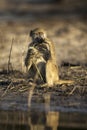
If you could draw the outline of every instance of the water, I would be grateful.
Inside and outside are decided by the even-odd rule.
[[[66,102],[66,107],[63,106],[63,104],[58,106],[58,104],[51,98],[51,94],[50,93],[38,96],[33,95],[32,89],[29,94],[28,100],[22,99],[18,102],[16,100],[16,104],[13,105],[15,106],[14,108],[8,107],[6,111],[5,107],[3,111],[0,111],[0,130],[66,130],[70,129],[71,130],[75,129],[82,130],[86,130],[87,128],[87,114],[82,108],[82,112],[79,108],[74,106],[70,107]],[[10,106],[12,104],[8,102],[8,106]],[[76,106],[78,106],[78,103],[76,103]],[[62,98],[61,96],[61,102],[63,99]],[[55,94],[54,97],[55,99]],[[57,96],[56,99],[57,101]],[[24,97],[20,97],[22,98]]]
[[[87,128],[87,121],[86,119],[87,115],[80,113],[66,113],[54,111],[49,111],[47,112],[35,110],[31,111],[33,110],[27,112],[23,111],[0,111],[0,130],[60,130],[71,129],[69,130],[75,129],[73,130],[77,129],[82,130]],[[84,118],[81,118],[82,117]]]

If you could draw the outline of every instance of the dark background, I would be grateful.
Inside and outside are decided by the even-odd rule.
[[[0,16],[1,18],[6,17],[7,19],[7,16],[11,16],[15,17],[15,15],[19,17],[28,17],[32,15],[38,16],[39,14],[39,16],[46,15],[44,16],[51,15],[51,16],[58,15],[56,16],[61,15],[75,15],[75,16],[77,15],[86,17],[87,15],[87,0],[1,0],[0,3]]]

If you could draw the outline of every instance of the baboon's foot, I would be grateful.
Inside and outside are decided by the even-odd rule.
[[[48,87],[48,84],[46,83],[42,84],[41,83],[41,87]]]
[[[41,87],[46,87],[50,88],[55,86],[57,84],[50,84],[44,83],[46,84],[42,84]]]
[[[70,80],[60,80],[55,83],[56,85],[59,84],[74,84],[74,81]]]
[[[41,84],[41,87],[53,87],[57,85],[66,84],[74,84],[74,81],[70,80],[60,80],[58,81],[53,84],[46,84],[48,83]]]

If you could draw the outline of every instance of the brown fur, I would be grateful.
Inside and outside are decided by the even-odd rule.
[[[28,73],[29,80],[30,79],[34,80],[32,81],[38,83],[43,83],[48,85],[46,86],[52,86],[56,84],[68,83],[72,83],[72,81],[60,80],[59,79],[58,67],[57,66],[55,50],[53,42],[52,42],[47,38],[46,33],[43,29],[37,28],[33,30],[30,33],[31,39],[32,37],[32,41],[29,45],[27,53],[25,60],[25,65],[27,69]]]

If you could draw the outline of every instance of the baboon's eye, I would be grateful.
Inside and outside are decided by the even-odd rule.
[[[44,33],[40,32],[39,31],[39,36],[42,38],[44,38]]]
[[[33,37],[36,38],[38,35],[38,33],[33,33]]]
[[[39,32],[40,35],[43,35],[43,32]]]
[[[33,35],[37,34],[33,32],[32,35]]]

